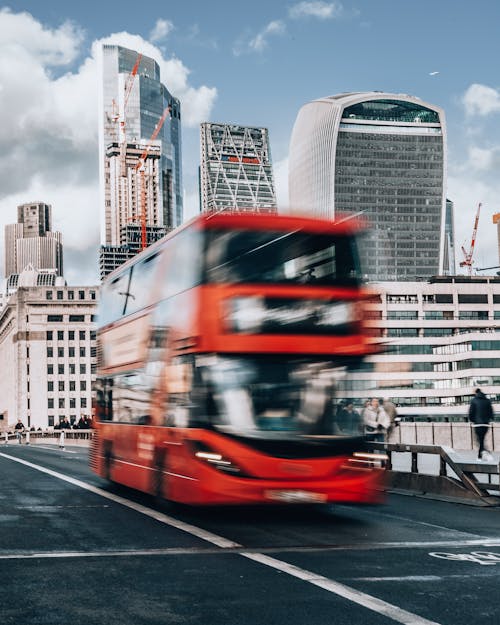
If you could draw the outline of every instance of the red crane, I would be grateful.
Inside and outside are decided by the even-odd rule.
[[[127,146],[126,131],[126,113],[129,99],[136,75],[137,75],[142,57],[142,53],[138,53],[135,63],[131,71],[127,77],[125,85],[122,112],[119,124],[120,126],[120,172],[122,177],[127,177],[126,164],[126,150]]]
[[[460,262],[460,267],[468,267],[468,275],[472,275],[472,266],[473,262],[472,258],[473,256],[476,238],[481,207],[481,203],[479,203],[474,223],[471,242],[470,247],[468,253],[463,245],[461,249],[464,255],[464,260]]]
[[[171,114],[171,108],[169,104],[163,112],[154,130],[135,167],[135,171],[139,173],[140,183],[140,211],[141,233],[141,250],[145,249],[147,245],[146,238],[147,212],[146,191],[146,179],[144,165],[153,143],[156,139],[163,125],[167,115]]]

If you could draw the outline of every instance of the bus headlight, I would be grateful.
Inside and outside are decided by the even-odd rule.
[[[194,448],[194,454],[196,458],[210,465],[218,470],[232,475],[241,474],[240,468],[232,461],[226,457],[212,449],[204,443],[197,441],[190,441]]]

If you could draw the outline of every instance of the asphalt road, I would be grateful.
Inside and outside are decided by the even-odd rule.
[[[86,450],[74,448],[61,449],[11,444],[0,446],[0,624],[112,625],[175,624],[232,625],[375,625],[388,623],[459,625],[500,622],[500,508],[483,508],[391,494],[384,506],[369,509],[346,506],[322,507],[317,509],[288,507],[201,510],[155,503],[149,497],[107,484],[89,471]]]

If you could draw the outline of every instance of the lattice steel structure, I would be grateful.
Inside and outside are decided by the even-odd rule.
[[[201,211],[205,212],[238,211],[276,212],[277,208],[268,132],[266,128],[249,127],[237,125],[210,123],[201,123],[201,156],[200,179]]]

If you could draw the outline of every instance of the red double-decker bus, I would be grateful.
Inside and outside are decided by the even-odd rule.
[[[264,214],[221,214],[198,216],[110,274],[102,286],[98,330],[99,360],[94,412],[96,431],[91,452],[91,466],[102,477],[171,500],[195,505],[208,504],[359,502],[380,502],[381,471],[374,469],[365,450],[359,423],[337,424],[334,412],[335,392],[343,376],[374,348],[363,328],[363,302],[367,295],[360,282],[356,246],[358,226],[354,220],[339,222]]]

